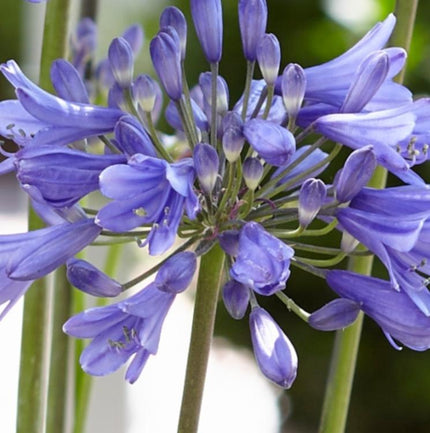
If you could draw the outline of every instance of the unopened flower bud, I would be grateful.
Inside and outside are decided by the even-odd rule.
[[[351,153],[345,162],[344,166],[336,177],[335,188],[337,200],[342,203],[352,200],[355,195],[359,193],[361,189],[365,186],[370,179],[377,165],[376,155],[375,154],[372,146],[366,146]]]
[[[208,144],[204,143],[201,143],[196,145],[193,152],[194,167],[201,186],[204,192],[210,194],[214,187],[217,179],[219,166],[219,159],[216,150]]]
[[[361,111],[365,105],[369,102],[384,82],[388,74],[390,66],[390,62],[388,54],[382,50],[380,51],[372,52],[369,56],[365,58],[358,68],[354,79],[350,87],[343,103],[339,111],[345,113],[352,113]]]
[[[279,166],[286,165],[289,161],[295,150],[295,138],[286,128],[269,121],[261,119],[253,119],[246,122],[244,126],[244,135],[254,150],[268,163],[274,166]]]
[[[220,0],[191,0],[191,12],[196,32],[206,58],[211,63],[216,63],[220,61],[222,53],[222,34],[223,30],[222,13],[222,6]]]
[[[281,58],[280,45],[278,40],[275,35],[271,34],[265,34],[260,40],[257,46],[257,57],[259,66],[264,79],[268,85],[274,85],[278,76],[279,72],[280,62]]]
[[[260,40],[263,36],[265,34],[267,22],[267,16],[268,14],[266,0],[240,0],[238,6],[239,23],[244,54],[246,59],[252,62],[256,60],[257,56],[257,46]]]
[[[142,28],[139,24],[134,24],[126,29],[123,33],[122,36],[129,44],[135,57],[137,55],[142,47],[144,39],[144,33]]]
[[[187,32],[187,24],[184,16],[181,10],[173,6],[164,9],[160,17],[160,27],[163,28],[169,26],[173,27],[176,31],[179,37],[181,50],[181,60],[185,59],[186,50]]]
[[[345,328],[354,322],[360,311],[360,304],[354,301],[348,299],[340,298],[332,301],[310,315],[309,320],[309,325],[316,329],[324,331],[331,331]]]
[[[116,281],[112,279],[102,272],[86,261],[72,258],[67,261],[67,278],[72,285],[84,292],[95,296],[104,297],[114,297],[120,294],[122,290],[122,286]]]
[[[236,161],[239,157],[244,144],[245,138],[243,134],[243,122],[239,114],[235,112],[227,113],[223,120],[223,130],[222,143],[225,156],[228,161],[232,163]]]
[[[249,157],[244,160],[243,166],[243,176],[245,183],[250,190],[255,190],[258,186],[263,175],[264,170],[263,166],[259,160],[259,159],[253,157]]]
[[[303,182],[299,195],[299,205],[298,212],[300,227],[306,228],[311,223],[318,213],[326,197],[326,186],[322,180],[311,178]]]
[[[167,94],[172,100],[177,101],[182,97],[182,74],[180,62],[180,52],[179,39],[174,38],[164,31],[160,31],[152,40],[150,46],[151,59],[158,76]]]
[[[302,67],[297,64],[288,64],[283,72],[281,82],[282,95],[285,108],[290,119],[296,119],[304,98],[306,87],[306,77]]]
[[[124,38],[120,37],[113,40],[109,47],[108,56],[112,71],[116,81],[120,86],[122,88],[128,88],[131,84],[133,78],[134,64],[134,59],[133,52],[128,42]]]
[[[222,77],[218,75],[217,78],[217,86],[216,95],[217,113],[221,114],[225,113],[228,109],[229,97],[229,92],[228,87],[226,81]],[[199,84],[203,93],[204,98],[209,107],[212,105],[212,75],[210,72],[206,72],[199,75]]]
[[[133,99],[142,110],[147,113],[151,112],[154,108],[156,99],[156,86],[158,85],[150,76],[146,75],[139,75],[132,84],[132,91]]]
[[[261,371],[266,377],[278,385],[288,390],[295,380],[297,373],[298,360],[296,352],[293,345],[281,329],[269,314],[265,310],[260,307],[255,307],[250,314],[249,320],[252,343],[255,357]]]
[[[181,252],[168,259],[159,270],[154,281],[155,284],[159,290],[171,293],[179,293],[185,290],[189,286],[195,271],[197,265],[196,256],[193,252]]]
[[[225,306],[231,317],[238,320],[243,318],[247,310],[250,298],[250,289],[244,285],[234,280],[229,280],[224,286],[222,290],[222,295]]]

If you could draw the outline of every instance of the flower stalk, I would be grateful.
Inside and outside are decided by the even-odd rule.
[[[211,346],[219,291],[223,275],[224,254],[218,244],[201,258],[195,303],[191,338],[186,373],[180,416],[178,427],[178,433],[197,433],[200,410],[202,399],[210,347]]]

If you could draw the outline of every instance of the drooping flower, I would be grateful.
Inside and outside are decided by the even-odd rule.
[[[74,316],[65,323],[63,329],[67,334],[80,338],[92,338],[91,342],[81,354],[80,361],[82,368],[91,375],[102,376],[114,372],[132,356],[134,356],[126,372],[126,379],[133,384],[139,376],[150,355],[157,353],[163,322],[177,294],[186,289],[190,283],[196,267],[196,258],[193,252],[184,252],[176,255],[162,266],[154,282],[134,295],[118,303],[103,307],[92,308]]]
[[[327,273],[327,281],[331,288],[341,296],[359,303],[361,310],[378,323],[387,338],[394,348],[400,349],[393,339],[414,350],[421,351],[430,348],[430,318],[423,314],[420,310],[403,291],[393,291],[390,283],[376,278],[364,276],[347,271],[334,270]]]

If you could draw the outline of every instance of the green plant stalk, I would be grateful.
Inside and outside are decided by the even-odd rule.
[[[219,290],[223,274],[224,254],[217,243],[208,253],[201,258],[195,303],[191,338],[186,373],[181,409],[178,427],[178,433],[196,433],[197,431],[204,386],[210,347],[212,340]]]
[[[19,385],[18,398],[17,433],[40,433],[44,427],[44,410],[46,398],[46,383],[47,359],[45,352],[49,346],[49,341],[47,337],[48,286],[47,279],[43,278],[34,283],[32,287],[26,295],[24,303]],[[69,0],[50,0],[47,4],[43,42],[40,78],[40,85],[47,90],[53,89],[49,79],[49,70],[51,62],[56,58],[64,56],[67,39],[67,35],[64,32],[64,23],[68,21]],[[29,217],[29,229],[34,230],[42,228],[43,224],[35,213],[30,208]],[[60,433],[61,429],[55,432]],[[60,403],[59,407],[64,404]]]
[[[362,312],[354,323],[354,324],[342,331],[337,331],[334,349],[328,382],[324,399],[322,414],[320,424],[319,433],[343,433],[345,429],[359,345],[363,320]],[[418,0],[397,0],[396,7],[397,24],[391,39],[390,43],[409,49],[413,27],[417,8]],[[368,257],[353,257],[350,261],[349,270],[366,275],[370,275],[373,263],[373,255]],[[369,184],[375,188],[384,188],[386,184],[387,172],[379,166]],[[403,74],[395,78],[401,83],[403,79]]]
[[[17,433],[40,433],[43,429],[43,419],[45,400],[46,370],[44,360],[46,341],[47,307],[48,290],[46,277],[34,282],[25,296],[24,301],[19,382],[17,417]],[[29,230],[36,230],[44,226],[30,207],[29,214]]]
[[[69,338],[62,330],[62,326],[70,316],[71,310],[71,287],[66,277],[66,267],[63,266],[55,272],[54,288],[52,302],[54,307],[53,311],[51,327],[51,346],[50,369],[48,388],[46,419],[46,433],[59,433],[65,431],[65,419],[67,399],[67,375],[69,355]]]

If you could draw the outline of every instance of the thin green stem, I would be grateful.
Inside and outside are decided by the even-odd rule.
[[[211,122],[210,139],[211,145],[215,148],[217,148],[217,86],[219,63],[217,62],[215,63],[211,63],[210,68],[211,66]]]
[[[303,309],[299,306],[290,298],[284,293],[280,291],[275,293],[278,298],[285,304],[288,310],[293,312],[299,317],[306,322],[308,322],[310,314]]]
[[[210,348],[212,340],[218,296],[223,273],[224,254],[217,243],[208,253],[201,258],[200,267],[194,311],[192,330],[181,409],[178,427],[178,433],[196,433],[198,429],[198,424],[202,399]]]
[[[252,80],[254,74],[255,62],[247,61],[247,68],[245,86],[243,97],[242,106],[242,111],[241,115],[243,120],[245,120],[247,112],[249,101],[250,92]]]
[[[268,115],[269,115],[272,104],[274,94],[274,90],[275,90],[273,85],[269,86],[267,86],[268,91],[267,96],[267,98],[264,112],[262,117],[263,119],[267,119]]]
[[[358,351],[363,319],[363,314],[360,314],[354,324],[342,331],[337,331],[334,349],[328,382],[325,395],[320,425],[319,433],[343,433],[345,429]],[[418,0],[397,0],[396,5],[397,25],[390,41],[408,49],[414,24]],[[373,256],[361,257],[356,256],[350,259],[349,269],[360,274],[370,275],[373,263]],[[369,183],[373,188],[384,188],[386,184],[387,172],[382,167],[378,167]],[[397,77],[397,82],[402,82],[403,75]]]

